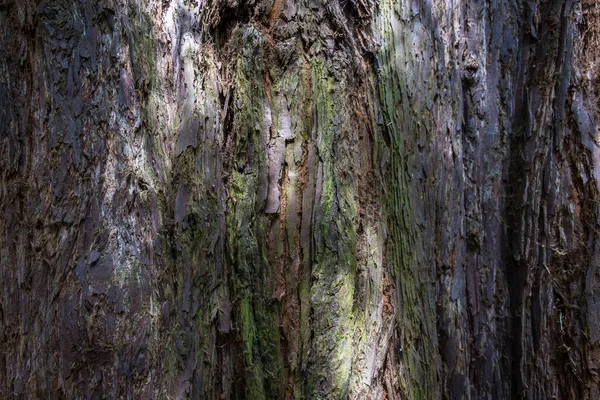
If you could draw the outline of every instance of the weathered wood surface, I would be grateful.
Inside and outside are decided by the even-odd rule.
[[[600,398],[600,255],[599,227],[600,131],[600,6],[595,1],[339,0],[82,0],[0,1],[0,398],[389,399],[595,399]]]

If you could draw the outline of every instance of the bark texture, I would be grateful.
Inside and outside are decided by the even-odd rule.
[[[0,0],[0,398],[387,399],[599,399],[600,392],[600,6],[594,0],[100,0]]]

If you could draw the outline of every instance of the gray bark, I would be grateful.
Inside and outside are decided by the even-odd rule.
[[[83,0],[1,1],[0,11],[0,398],[389,399],[600,399],[600,243],[599,238],[600,128],[600,6],[592,0],[431,0],[245,0]]]

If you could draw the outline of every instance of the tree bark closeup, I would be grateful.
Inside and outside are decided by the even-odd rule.
[[[600,2],[587,0],[0,0],[0,399],[600,399]]]

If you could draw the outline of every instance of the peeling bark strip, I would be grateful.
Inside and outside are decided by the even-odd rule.
[[[387,399],[600,399],[600,128],[600,7],[594,0],[487,1],[330,0],[6,1],[0,3],[0,398]]]

